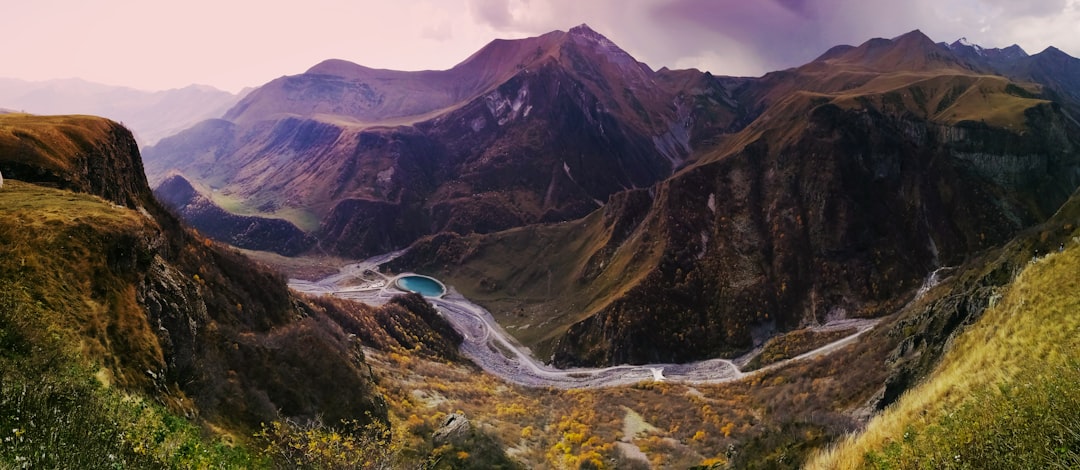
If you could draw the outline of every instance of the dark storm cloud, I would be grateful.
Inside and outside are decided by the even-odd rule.
[[[730,41],[733,46],[747,48],[765,70],[784,68],[807,62],[836,44],[859,43],[875,36],[894,36],[918,28],[919,21],[912,10],[917,10],[918,1],[906,3],[887,1],[829,0],[767,0],[750,2],[737,0],[675,0],[655,6],[654,10],[658,19],[682,36],[706,38],[712,36]]]
[[[759,75],[769,71],[802,65],[838,44],[858,45],[874,37],[890,38],[918,29],[936,41],[950,42],[963,37],[987,47],[1005,47],[1014,43],[1036,52],[1051,44],[1071,51],[1080,47],[1075,25],[1080,21],[1080,0],[1038,0],[1020,3],[1013,0],[823,0],[633,0],[468,0],[470,16],[478,23],[506,35],[522,37],[587,23],[636,57],[654,67],[693,67],[729,75]]]
[[[913,0],[902,2],[890,0],[664,0],[653,5],[654,16],[686,44],[709,41],[714,45],[745,48],[764,70],[796,66],[812,59],[834,45],[843,44],[857,45],[873,37],[893,37],[918,28],[936,41],[952,41],[964,36],[989,47],[1004,47],[1016,42],[1037,42],[1053,38],[1064,47],[1073,46],[1079,41],[1065,32],[1080,10],[1078,0],[1040,0],[1021,2],[1013,0]]]

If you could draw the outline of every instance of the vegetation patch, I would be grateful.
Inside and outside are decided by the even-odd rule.
[[[1064,252],[1051,254],[1032,262],[993,303],[983,316],[959,335],[929,380],[903,395],[898,402],[874,419],[865,432],[842,441],[837,447],[814,458],[811,468],[1073,468],[1080,465],[1080,393],[1075,385],[1080,381],[1080,302],[1075,293],[1080,291],[1080,249],[1074,241]]]
[[[835,330],[819,331],[808,329],[797,330],[771,338],[764,345],[762,351],[753,358],[741,369],[745,372],[755,370],[768,365],[795,357],[851,335],[857,331],[853,328]]]

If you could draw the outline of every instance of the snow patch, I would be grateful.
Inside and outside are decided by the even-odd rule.
[[[481,116],[474,119],[470,122],[470,126],[473,132],[478,132],[483,129],[487,125],[487,120]]]
[[[377,173],[377,182],[385,184],[391,181],[395,171],[394,166],[387,169]]]
[[[711,193],[708,198],[707,205],[710,210],[714,215],[717,212],[716,203],[715,193]]]
[[[489,111],[496,120],[500,127],[522,115],[523,108],[526,116],[531,108],[527,103],[529,93],[527,84],[522,84],[515,95],[511,97],[504,96],[499,90],[495,90],[484,97],[485,103]]]
[[[702,247],[700,252],[696,256],[697,259],[702,259],[705,255],[707,251],[707,248],[709,240],[709,234],[704,230],[700,232],[701,242]]]

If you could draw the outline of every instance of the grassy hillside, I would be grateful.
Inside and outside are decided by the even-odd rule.
[[[152,223],[137,212],[115,206],[96,197],[7,180],[0,194],[0,421],[5,445],[0,448],[0,460],[11,465],[43,468],[184,467],[201,467],[213,462],[246,467],[260,461],[247,451],[231,446],[219,438],[205,438],[197,425],[142,394],[124,391],[148,385],[147,371],[161,370],[163,358],[150,325],[136,304],[134,289],[118,287],[126,283],[111,270],[101,249],[109,239],[128,239],[152,233]]]
[[[538,357],[547,357],[550,353],[551,342],[563,335],[569,326],[605,307],[644,277],[662,249],[662,239],[649,233],[626,238],[638,224],[651,201],[643,190],[633,194],[624,194],[614,198],[607,208],[582,219],[556,224],[533,225],[490,234],[452,235],[445,234],[421,240],[391,266],[435,275],[471,299],[480,303],[490,310],[502,326],[526,346],[536,350]]]
[[[5,154],[5,159],[24,164],[29,164],[46,170],[67,172],[73,169],[72,156],[77,155],[87,143],[95,140],[95,136],[106,132],[112,124],[107,120],[86,116],[40,116],[18,113],[0,114],[0,153]]]
[[[1007,288],[992,298],[992,307],[954,341],[938,368],[926,382],[906,393],[897,404],[872,420],[865,431],[851,437],[809,462],[812,468],[1076,468],[1080,463],[1080,368],[1080,276],[1080,244],[1075,237],[1063,253],[1052,253],[1030,264]]]
[[[365,362],[362,346],[399,350],[428,357],[456,359],[456,333],[418,296],[401,297],[380,308],[323,299],[298,298],[287,290],[284,278],[185,228],[151,197],[131,133],[113,121],[87,116],[46,117],[19,115],[0,120],[0,165],[6,177],[0,192],[0,425],[3,429],[0,468],[244,468],[273,466],[339,468],[386,466],[395,456],[388,432],[385,400],[373,389],[375,378]]]

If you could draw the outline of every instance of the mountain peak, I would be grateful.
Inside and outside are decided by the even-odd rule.
[[[371,69],[349,61],[340,59],[327,59],[309,68],[305,73],[309,74],[330,75],[345,77],[351,77],[359,75]]]
[[[946,68],[968,68],[950,50],[948,46],[936,43],[917,29],[891,39],[876,38],[868,40],[858,47],[838,46],[831,49],[816,60],[837,64],[844,64],[876,71],[919,70]]]
[[[996,48],[986,48],[978,44],[972,43],[966,37],[962,37],[950,44],[939,43],[960,57],[969,60],[974,60],[977,62],[987,61],[996,62],[1008,62],[1023,58],[1029,55],[1019,46],[1015,44],[1002,49]]]
[[[598,33],[585,23],[579,25],[569,29],[568,34],[574,35],[589,36],[600,36],[600,34]]]
[[[1028,53],[1017,44],[1014,44],[1000,50],[1003,52],[1011,56],[1015,56],[1024,57],[1028,56]]]
[[[939,45],[932,40],[919,29],[914,30],[892,39],[893,43],[907,47],[913,46],[928,47],[935,49],[940,48]]]
[[[1068,55],[1068,54],[1054,46],[1049,46],[1038,54],[1043,56],[1055,58],[1071,58],[1073,57]]]
[[[646,75],[651,74],[652,70],[631,56],[608,38],[592,29],[585,23],[570,29],[567,34],[568,43],[592,50],[612,63],[617,64],[621,70],[640,80],[644,80]]]

